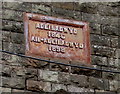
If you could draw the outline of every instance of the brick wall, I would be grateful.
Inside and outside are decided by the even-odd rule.
[[[116,71],[120,71],[120,43],[119,45],[120,39],[119,21],[120,11],[120,2],[108,2],[100,3],[102,2],[90,3],[53,3],[28,2],[2,2],[2,17],[0,17],[2,21],[2,25],[1,29],[0,34],[2,34],[1,40],[0,47],[3,50],[21,54],[25,54],[25,42],[23,32],[24,32],[23,23],[23,12],[28,12],[47,15],[77,20],[80,21],[86,21],[90,23],[90,27],[91,31],[90,33],[91,41],[91,56],[92,60],[91,61],[92,65],[96,68],[109,70]],[[0,66],[2,66],[1,74],[2,76],[0,79],[2,82],[0,90],[4,92],[8,92],[13,94],[15,92],[33,92],[37,93],[42,92],[55,92],[61,94],[69,92],[111,92],[115,93],[115,94],[120,92],[120,74],[109,73],[97,71],[87,71],[75,68],[67,67],[62,65],[52,64],[45,62],[34,60],[7,54],[1,52],[2,56],[0,62]]]

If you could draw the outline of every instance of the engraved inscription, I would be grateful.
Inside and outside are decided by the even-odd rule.
[[[77,34],[77,30],[73,28],[61,26],[55,26],[48,23],[47,24],[45,23],[37,23],[36,26],[37,29],[43,29],[56,31],[61,32],[72,34],[76,34],[75,35]]]
[[[72,36],[76,36],[77,34],[77,30],[76,28],[61,26],[57,25],[53,25],[49,23],[44,23],[40,22],[42,23],[37,23],[35,24],[35,28],[39,30],[40,29],[45,30],[45,33],[47,33],[46,39],[45,37],[43,38],[40,36],[32,35],[31,38],[31,42],[39,43],[48,44],[48,51],[63,53],[65,53],[66,47],[78,49],[82,49],[84,48],[84,44],[82,43],[80,43],[72,41],[67,41],[65,40],[67,35],[72,34]],[[40,32],[42,32],[41,30]],[[52,46],[53,45],[55,46]]]
[[[83,43],[70,42],[63,40],[56,39],[48,38],[43,38],[35,36],[32,36],[31,38],[31,42],[41,43],[39,42],[41,42],[45,44],[55,45],[60,46],[74,48],[72,47],[76,48],[83,49],[84,47]]]
[[[65,39],[65,35],[57,32],[48,31],[47,34],[48,32],[48,37],[61,39]]]
[[[42,15],[37,14],[25,13],[24,16],[25,14],[24,21],[25,19],[24,26],[25,30],[26,46],[26,55],[29,55],[35,57],[46,58],[54,61],[58,60],[62,60],[66,62],[72,61],[75,62],[90,63],[90,48],[89,31],[89,27],[87,22],[77,21],[66,19],[58,18]],[[29,16],[31,17],[29,20]]]

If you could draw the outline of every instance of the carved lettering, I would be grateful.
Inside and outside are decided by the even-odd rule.
[[[69,42],[69,47],[73,48],[74,44],[73,46],[73,42]]]
[[[73,28],[68,28],[68,29],[71,35],[73,32]]]
[[[33,35],[31,38],[31,41],[35,41],[35,37]]]
[[[65,35],[62,34],[57,32],[48,31],[47,33],[49,38],[51,37],[52,38],[65,39]]]
[[[66,28],[64,28],[64,33],[68,33],[68,29]]]
[[[61,48],[60,52],[61,51],[63,53],[65,53],[65,48]]]
[[[35,42],[37,43],[44,42],[42,43],[46,44],[54,45],[67,47],[74,48],[72,47],[82,49],[84,48],[84,45],[82,43],[72,42],[67,41],[59,39],[51,38],[41,38],[36,36],[32,36],[31,38],[31,42]]]
[[[51,44],[56,45],[57,45],[57,39],[53,39]]]
[[[49,38],[50,36],[51,38],[51,32],[49,31],[47,33]]]
[[[57,31],[63,33],[61,32],[66,33],[70,32],[68,33],[70,34],[75,34],[76,36],[77,32],[77,29],[70,27],[69,27],[65,26],[67,27],[59,25],[54,25],[47,23],[36,23],[36,28],[39,29],[52,30]]]
[[[32,36],[31,41],[32,42],[40,43],[41,41],[39,37],[36,37]]]
[[[58,40],[58,46],[63,46],[65,42],[64,40]]]
[[[79,47],[79,43],[77,43],[75,42],[74,44],[77,49]]]
[[[65,46],[68,47],[69,47],[69,42],[65,41]]]
[[[51,46],[48,46],[48,51],[53,52],[61,53],[65,53],[65,48],[63,47],[53,46],[49,45]]]
[[[52,39],[48,39],[48,44],[51,44],[52,43]]]
[[[47,23],[45,26],[45,29],[49,29],[49,25]]]
[[[43,38],[43,43],[47,43],[47,39],[45,38]]]
[[[82,49],[83,49],[84,45],[80,43],[79,48]]]
[[[77,34],[77,30],[75,28],[73,32],[76,36]]]

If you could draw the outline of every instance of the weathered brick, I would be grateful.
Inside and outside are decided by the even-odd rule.
[[[27,67],[28,68],[33,68],[34,67],[35,69],[36,65],[30,61],[31,60],[33,59],[25,58],[26,57],[22,58],[24,57],[19,57],[17,61],[19,63],[23,66]]]
[[[91,94],[94,94],[94,90],[92,89],[91,89],[87,88],[89,89],[77,87],[72,85],[68,85],[67,88],[68,88],[68,92],[80,92],[78,93],[82,92],[86,92],[85,93],[89,92],[90,93],[91,91]]]
[[[63,84],[52,84],[52,92],[56,92],[58,90],[62,90],[60,89],[67,91],[67,87]]]
[[[2,30],[2,18],[0,18],[0,33]]]
[[[71,84],[70,79],[70,74],[68,73],[63,72],[59,72],[58,78],[59,82],[67,85]]]
[[[99,34],[101,34],[101,27],[100,29],[101,25],[100,24],[92,23],[88,24],[90,25],[90,33]]]
[[[41,5],[39,4],[43,5],[48,6],[50,7],[53,2],[31,2],[29,3]]]
[[[39,69],[38,72],[38,80],[42,80],[43,78],[43,71]]]
[[[38,74],[38,79],[41,80],[41,79],[47,81],[58,82],[58,72],[46,70],[38,70],[39,76]]]
[[[107,4],[106,2],[107,6],[114,7],[118,7],[119,6],[119,2],[107,2]]]
[[[96,54],[97,55],[111,57],[115,57],[115,53],[116,49],[108,47],[95,45],[92,45],[92,54]]]
[[[51,65],[47,62],[42,61],[38,60],[28,59],[26,61],[28,62],[28,66],[33,66],[37,68],[44,69],[42,70],[46,69],[49,69],[50,68],[49,65]],[[48,60],[48,58],[46,57],[44,57],[41,59]]]
[[[64,9],[52,7],[52,16],[55,16],[59,17],[57,16],[64,18],[69,18],[73,19],[74,17],[74,11]]]
[[[25,58],[13,55],[5,54],[5,52],[2,56],[3,65],[4,64],[9,65],[20,66],[24,66],[22,65],[26,66],[30,66],[31,64],[30,65],[29,60],[28,62],[26,58],[25,60]]]
[[[115,53],[116,53],[115,57],[120,59],[120,49],[117,49]]]
[[[58,82],[58,72],[53,71],[49,71],[45,70],[43,72],[43,80],[49,81]]]
[[[101,23],[104,27],[104,25],[114,26],[118,26],[118,22],[120,19],[119,17],[115,17],[107,16],[103,16],[99,17],[101,18]]]
[[[109,84],[108,80],[103,79],[105,80],[102,79],[94,78],[95,77],[90,77],[89,79],[89,83],[91,84],[89,84],[91,88],[105,90],[109,90]]]
[[[40,94],[41,92],[35,91],[25,90],[25,92],[23,93],[28,94]],[[42,92],[42,93],[43,93],[44,92]],[[13,92],[13,94],[14,94],[14,93]],[[15,94],[16,94],[16,93],[15,92]]]
[[[109,25],[118,26],[118,22],[119,18],[118,17],[114,17],[106,16],[108,17],[104,16],[101,16],[97,14],[94,14],[82,13],[82,20],[85,21],[92,23],[102,24],[104,27],[104,25],[108,25],[109,23]]]
[[[82,13],[78,11],[74,11],[74,20],[82,21],[80,20],[82,20]]]
[[[22,22],[10,21],[6,20],[2,20],[2,30],[8,31],[15,32],[23,33],[23,23]]]
[[[49,64],[49,67],[51,71],[57,71],[68,72],[68,70],[69,70],[67,66],[56,64]],[[58,61],[57,60],[57,62],[58,62]]]
[[[19,33],[12,33],[9,31],[1,31],[3,32],[2,37],[3,42],[10,42],[18,44],[23,44],[25,40],[24,39],[24,35]]]
[[[98,6],[98,13],[103,16],[118,16],[118,7],[114,7],[108,6],[108,3],[103,3],[99,5]]]
[[[21,89],[25,88],[25,79],[18,77],[12,77],[10,78],[6,77],[2,77],[2,86],[6,87],[17,88]]]
[[[22,67],[14,66],[6,65],[2,65],[2,71],[1,71],[3,76],[8,77],[12,77],[13,72],[14,70],[14,75],[20,77],[22,77],[28,79],[33,79],[37,80],[37,77],[38,73],[36,69],[30,68],[24,68],[21,66]]]
[[[0,94],[4,94],[2,93],[6,94],[4,93],[11,94],[11,88],[8,88],[0,87]]]
[[[110,80],[119,80],[119,74],[112,73],[102,72],[102,78]],[[104,67],[101,68],[104,70],[116,71],[120,71],[116,68]]]
[[[70,74],[70,78],[71,84],[72,84],[82,87],[88,87],[88,85],[89,85],[87,76],[81,75],[72,74],[71,76]]]
[[[4,53],[2,55],[2,61],[6,61],[7,62],[12,59],[12,56],[8,54]]]
[[[3,42],[3,49],[7,51],[9,51],[15,53],[24,54],[25,52],[25,48],[24,44],[17,44],[9,42]]]
[[[14,74],[14,75],[22,77],[25,77],[25,73],[27,71],[23,68],[21,67],[12,67],[12,71],[10,72],[14,71]],[[11,73],[11,77],[12,75],[13,73]]]
[[[95,93],[98,94],[104,94],[102,93],[109,94],[116,94],[116,92],[107,91],[103,90],[99,90],[95,89]]]
[[[11,10],[5,9],[4,10],[2,15],[3,19],[7,19],[17,21],[23,21],[23,12]]]
[[[2,44],[3,46],[2,41],[2,31],[0,29],[0,49],[2,49]],[[2,58],[2,52],[0,52],[0,61]]]
[[[112,37],[111,40],[111,47],[118,48],[118,37]]]
[[[29,79],[33,79],[37,80],[38,76],[38,72],[37,69],[29,68],[24,69],[26,70],[25,74],[25,78]]]
[[[29,2],[3,2],[2,6],[3,4],[3,8],[12,9],[20,11],[31,12],[32,6],[33,5]]]
[[[3,31],[0,29],[0,43],[2,39],[2,34],[3,34]],[[1,23],[1,22],[0,22]],[[1,24],[0,24],[1,25]]]
[[[16,33],[12,33],[11,36],[11,42],[13,43],[20,44],[24,44],[25,43],[24,34]]]
[[[37,13],[43,14],[46,15],[51,15],[51,8],[48,6],[41,4],[32,4],[32,12]]]
[[[73,10],[74,9],[73,6],[74,8],[74,3],[72,2],[52,2],[51,5],[58,8],[66,9]]]
[[[10,32],[6,31],[2,31],[2,41],[5,42],[10,42],[10,36],[11,36]]]
[[[2,68],[3,68],[2,64],[0,64],[0,78],[2,75]],[[1,84],[1,83],[0,82],[0,84]]]
[[[109,58],[108,59],[108,65],[111,67],[119,67],[120,66],[119,61],[119,59]]]
[[[38,63],[41,64],[39,63],[44,63],[40,61],[38,62],[32,62],[31,63],[32,59],[30,59],[23,57],[13,55],[5,54],[5,52],[2,56],[2,58],[3,64],[10,65],[19,66],[23,66],[33,68],[31,67],[38,68]],[[45,66],[40,66],[43,67]],[[1,63],[1,62],[0,61],[0,63]]]
[[[119,78],[118,74],[110,73],[103,72],[102,74],[102,78],[112,80],[118,80],[119,79],[118,76]],[[106,68],[105,67],[105,69],[106,69]]]
[[[49,67],[51,71],[55,71],[68,72],[69,70],[69,66],[66,66],[58,64],[49,63]],[[69,62],[65,60],[57,59],[53,61],[58,62],[64,62],[65,64],[69,64]]]
[[[104,36],[95,35],[91,34],[91,43],[95,45],[108,46],[110,46],[110,37]]]
[[[68,87],[68,92],[83,92],[85,90],[82,88],[77,87],[70,85],[66,87]]]
[[[82,12],[88,13],[92,14],[90,13],[97,13],[98,11],[98,7],[99,3],[94,3],[96,2],[92,3],[93,2],[86,3],[88,2],[84,3],[80,3],[76,2],[74,6],[74,9]]]
[[[2,8],[0,6],[0,20],[2,17]]]
[[[77,86],[86,87],[88,87],[88,84],[87,77],[83,75],[71,74],[71,75],[68,73],[66,73],[60,72],[58,78],[59,82],[67,85],[73,84]]]
[[[120,81],[120,74],[116,74],[118,75],[118,81]]]
[[[12,70],[10,66],[4,65],[2,63],[2,71],[1,69],[2,76],[9,77],[11,77],[11,70]]]
[[[110,26],[106,25],[108,26],[104,25],[102,27],[102,32],[105,36],[105,34],[112,35],[118,35],[118,33],[119,31],[117,26],[113,26],[109,25]]]
[[[100,16],[96,14],[94,14],[82,13],[82,19],[83,21],[87,21],[91,23],[95,23],[100,24],[101,22],[101,16]]]
[[[13,89],[12,90],[12,94],[19,93],[25,93],[25,90]]]
[[[51,86],[50,82],[46,82],[38,81],[31,80],[27,80],[27,89],[30,90],[39,91],[44,92],[42,91],[46,92],[50,92],[51,90]]]
[[[2,2],[0,2],[0,7],[1,5],[0,10],[2,7]]]
[[[92,55],[92,64],[95,65],[108,65],[107,60],[107,58],[105,57],[96,56]]]
[[[120,36],[118,38],[118,48],[120,48]],[[119,34],[120,35],[120,31]]]
[[[113,81],[109,81],[110,85],[110,91],[115,91],[120,92],[120,81],[119,81],[111,80]]]

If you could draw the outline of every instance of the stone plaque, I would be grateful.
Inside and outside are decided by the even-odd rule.
[[[26,55],[32,56],[35,57],[48,59],[54,61],[61,61],[62,63],[67,62],[71,62],[75,63],[77,62],[83,64],[90,64],[90,45],[89,32],[89,28],[88,23],[80,21],[71,20],[67,19],[58,18],[36,14],[28,13],[24,13],[24,28],[26,43]]]

